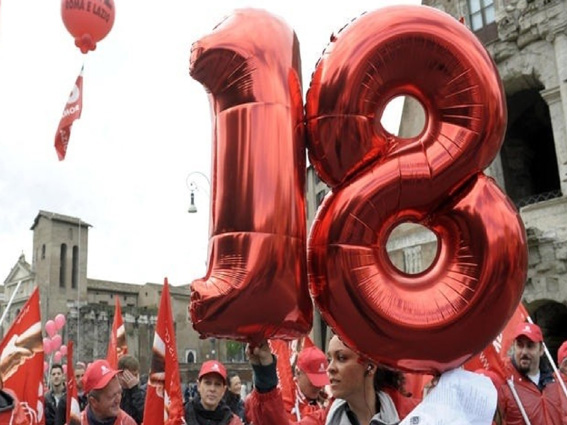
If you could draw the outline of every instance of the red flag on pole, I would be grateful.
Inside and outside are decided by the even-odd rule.
[[[287,412],[291,412],[291,408],[296,405],[296,384],[294,380],[293,367],[294,359],[297,355],[297,353],[293,353],[288,341],[274,339],[269,341],[270,347],[275,356],[277,357],[278,361],[276,365],[280,390],[282,394],[282,398]]]
[[[73,359],[73,342],[69,341],[67,345],[67,358],[68,360],[67,365],[66,408],[66,425],[80,425],[80,418],[81,412],[79,403],[77,386],[72,359]]]
[[[152,357],[144,409],[144,423],[155,425],[176,425],[185,424],[183,403],[177,354],[177,349],[168,282],[166,277],[161,297],[152,351]]]
[[[61,161],[65,159],[67,149],[70,137],[71,129],[72,125],[75,120],[80,118],[82,109],[83,79],[83,66],[70,94],[62,114],[62,116],[56,133],[54,145],[59,159]]]
[[[20,405],[24,410],[30,425],[44,424],[43,375],[43,345],[39,296],[39,291],[37,287],[23,307],[3,339],[0,343],[0,372],[4,382],[4,388],[12,390],[19,400]]]
[[[118,365],[118,359],[128,352],[125,329],[123,321],[119,299],[117,295],[115,297],[115,311],[112,328],[107,351],[107,360],[111,367],[116,369]]]
[[[512,345],[514,338],[514,333],[519,323],[523,323],[528,319],[529,315],[525,307],[520,303],[512,317],[503,330],[492,343],[485,348],[482,352],[475,356],[464,364],[465,369],[471,371],[476,371],[480,369],[490,370],[498,374],[501,378],[506,379],[507,375],[505,368],[505,362],[508,356],[508,352]]]

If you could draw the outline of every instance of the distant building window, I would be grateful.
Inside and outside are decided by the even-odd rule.
[[[65,244],[61,244],[60,251],[60,265],[59,282],[59,286],[64,289],[66,282],[66,265],[67,245]]]
[[[71,279],[72,277],[71,287],[75,290],[78,286],[78,280],[79,258],[79,251],[77,246],[73,246],[72,261],[72,274]]]
[[[189,363],[196,363],[196,350],[186,350],[186,362]]]
[[[69,228],[68,231],[69,240],[72,240],[73,238],[73,229],[71,228]]]
[[[42,246],[41,257],[41,259],[45,259],[46,249],[46,247],[44,243]]]
[[[494,0],[468,0],[468,4],[470,13],[470,22],[472,31],[477,31],[490,24],[495,21]]]
[[[317,192],[316,197],[316,207],[318,208],[321,204],[322,203],[324,198],[325,198],[326,192],[325,190],[320,190],[322,191]]]
[[[316,187],[320,182],[321,184],[321,179],[319,177],[317,173],[314,173],[314,177],[315,185]]]
[[[404,257],[404,271],[409,274],[417,274],[423,270],[422,265],[422,260],[421,245],[410,247],[403,249]]]

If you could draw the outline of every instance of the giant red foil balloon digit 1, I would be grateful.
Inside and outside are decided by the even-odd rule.
[[[190,312],[194,328],[204,336],[214,336],[253,341],[268,338],[295,338],[309,331],[312,319],[312,304],[307,286],[304,184],[305,156],[299,46],[295,33],[284,22],[264,11],[243,8],[235,12],[216,27],[211,34],[194,43],[191,54],[190,75],[208,89],[212,107],[213,137],[211,220],[208,270],[205,277],[192,282]]]
[[[307,97],[306,118],[311,162],[333,190],[319,210],[309,238],[310,289],[324,318],[347,344],[375,360],[409,371],[436,373],[458,366],[493,340],[511,316],[520,300],[527,271],[527,253],[524,227],[516,209],[494,182],[482,173],[496,155],[502,143],[506,122],[505,98],[496,67],[482,45],[466,27],[443,12],[424,6],[395,6],[364,15],[340,31],[318,63]],[[386,242],[393,229],[402,222],[419,222],[438,237],[438,253],[432,265],[420,274],[410,275],[398,270],[387,257]],[[425,127],[417,137],[404,140],[387,133],[377,122],[388,101],[399,95],[410,95],[420,102],[426,113]]]
[[[61,13],[64,24],[68,31],[75,39],[75,45],[80,48],[81,52],[85,54],[89,51],[96,49],[96,43],[102,40],[109,33],[113,26],[115,17],[115,13],[114,0],[61,0]]]

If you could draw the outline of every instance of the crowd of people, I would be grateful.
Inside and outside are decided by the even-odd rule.
[[[282,394],[276,363],[289,359],[277,359],[266,342],[246,348],[253,373],[254,389],[243,399],[241,378],[235,373],[228,373],[225,365],[215,359],[202,363],[195,385],[188,385],[184,406],[186,424],[192,425],[293,425],[360,425],[431,424],[426,421],[404,421],[424,396],[414,397],[405,390],[405,381],[403,373],[378,364],[356,353],[335,335],[329,341],[327,353],[314,346],[305,347],[299,354],[293,367],[294,397],[286,397]],[[535,324],[521,323],[516,330],[510,356],[506,364],[506,377],[499,377],[489,371],[485,374],[491,378],[498,397],[492,423],[498,425],[567,425],[567,341],[562,344],[557,353],[557,367],[554,371],[545,360],[542,330]],[[77,385],[82,425],[142,425],[146,390],[140,379],[140,366],[138,360],[129,354],[119,358],[118,369],[113,369],[106,360],[97,360],[87,366],[79,361],[74,368]],[[49,390],[45,395],[45,409],[46,425],[65,425],[66,400],[65,381],[62,365],[54,364],[50,370]],[[10,403],[9,393],[2,391],[0,395],[0,405]],[[437,379],[433,379],[424,394],[434,392]]]

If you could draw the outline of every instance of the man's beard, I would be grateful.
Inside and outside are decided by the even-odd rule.
[[[523,357],[525,358],[521,358],[517,366],[519,371],[524,374],[528,374],[529,371],[533,361],[532,359],[527,358]],[[527,363],[523,363],[523,361],[527,361]]]

